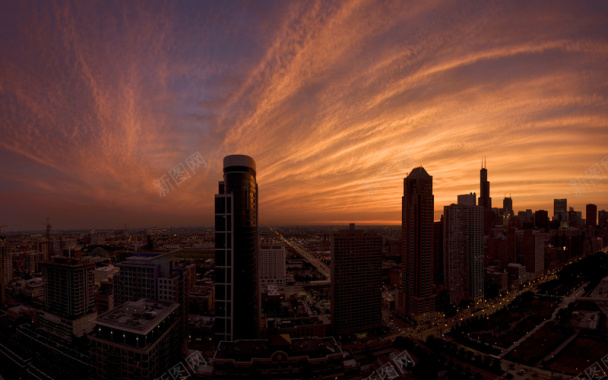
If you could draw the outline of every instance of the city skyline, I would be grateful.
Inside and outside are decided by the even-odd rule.
[[[225,155],[246,154],[257,160],[261,225],[316,224],[399,224],[402,181],[414,167],[423,166],[435,178],[435,221],[459,193],[479,192],[478,171],[484,155],[494,204],[510,193],[515,210],[552,210],[554,198],[567,198],[569,206],[584,212],[587,203],[607,209],[608,153],[602,143],[608,139],[608,91],[605,64],[608,54],[607,3],[589,2],[452,3],[437,1],[422,4],[363,2],[220,3],[216,4],[107,3],[97,6],[60,2],[29,7],[14,1],[0,4],[0,108],[0,225],[8,225],[2,231],[43,230],[47,216],[55,229],[167,225],[213,225],[213,198]],[[156,182],[179,172],[181,176],[162,197]],[[589,177],[587,188],[574,188],[570,182]],[[403,165],[394,165],[395,157],[408,157]]]

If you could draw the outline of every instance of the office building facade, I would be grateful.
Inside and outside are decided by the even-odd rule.
[[[434,236],[434,200],[432,182],[432,178],[423,167],[417,167],[412,170],[404,181],[404,195],[402,199],[402,230],[404,246],[402,263],[403,267],[403,299],[406,316],[413,320],[417,321],[425,318],[425,314],[436,312],[436,297],[434,293],[433,272]]]
[[[285,261],[285,245],[260,245],[260,281],[262,286],[273,284],[281,286],[285,285],[286,270]]]
[[[450,303],[457,305],[463,301],[469,299],[475,302],[482,302],[484,294],[484,208],[480,206],[457,205],[453,204],[444,208],[444,240],[445,274],[450,296]]]
[[[351,229],[338,231],[331,236],[330,244],[331,250],[331,317],[334,334],[340,335],[380,328],[382,324],[382,237],[372,232],[354,229],[353,225]]]

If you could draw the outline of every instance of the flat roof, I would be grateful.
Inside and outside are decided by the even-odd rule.
[[[174,303],[147,301],[140,300],[135,302],[129,302],[108,311],[100,315],[91,322],[101,326],[142,335],[145,335],[152,331],[155,327],[179,307],[179,303]],[[125,306],[133,306],[136,312],[129,312],[125,310]]]
[[[222,341],[216,351],[215,358],[220,359],[230,359],[242,362],[251,362],[253,358],[264,359],[271,358],[276,351],[283,351],[290,357],[294,357],[323,358],[336,353],[343,353],[333,337],[321,338],[316,337],[312,338],[282,339],[277,337],[273,340],[266,339],[252,340],[239,340],[234,342]]]

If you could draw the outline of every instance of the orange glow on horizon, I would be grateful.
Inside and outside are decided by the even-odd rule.
[[[400,224],[404,177],[415,166],[422,165],[433,178],[436,220],[458,194],[479,193],[480,156],[486,155],[493,207],[502,207],[503,194],[511,194],[515,211],[546,209],[552,215],[554,198],[568,197],[568,205],[584,213],[584,204],[596,203],[599,210],[608,209],[608,70],[607,6],[589,2],[585,8],[566,0],[548,5],[531,3],[505,4],[453,3],[441,0],[412,4],[354,0],[337,3],[197,4],[189,8],[160,2],[146,5],[116,3],[99,8],[86,3],[75,7],[64,1],[31,9],[26,4],[0,5],[0,13],[9,16],[0,29],[7,38],[0,46],[0,213],[12,229],[42,229],[47,216],[57,228],[163,225],[212,225],[213,203],[225,154],[248,154],[258,163],[259,224]],[[208,164],[161,198],[154,182],[198,151]],[[596,176],[582,191],[571,184],[598,167],[606,177]],[[412,161],[395,169],[395,159],[406,154]],[[378,177],[381,183],[371,192],[365,181]]]

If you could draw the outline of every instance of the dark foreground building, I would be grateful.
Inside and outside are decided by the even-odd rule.
[[[352,224],[351,229],[338,231],[331,238],[331,312],[332,326],[334,334],[339,335],[381,328],[382,324],[382,237],[372,232],[361,230],[356,230]]]
[[[224,158],[223,181],[219,181],[219,190],[215,197],[215,312],[214,335],[216,341],[232,341],[238,339],[254,339],[259,337],[260,305],[259,278],[258,215],[258,187],[256,181],[256,163],[251,157],[243,155],[231,155]]]
[[[181,317],[178,312],[179,304],[175,303],[147,301],[142,299],[135,302],[128,301],[122,305],[100,315],[92,321],[96,324],[94,331],[89,336],[91,360],[91,379],[157,379],[180,361],[181,357],[180,347],[183,340],[181,327]]]

